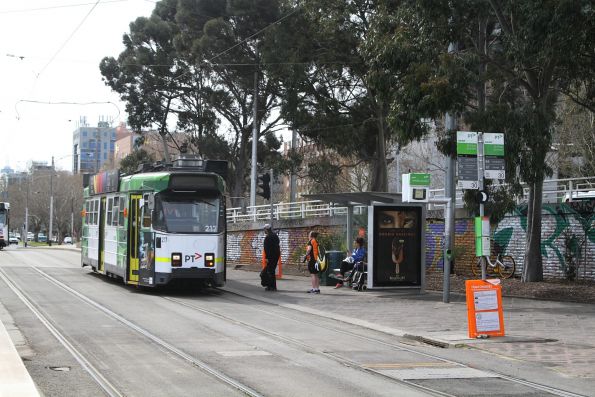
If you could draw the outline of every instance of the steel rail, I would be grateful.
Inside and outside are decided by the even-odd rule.
[[[124,397],[124,394],[120,393],[115,386],[110,383],[78,350],[68,340],[48,319],[21,288],[16,285],[3,269],[0,268],[0,276],[6,284],[15,294],[32,312],[54,337],[59,341],[81,366],[105,392],[109,397]]]
[[[86,303],[96,308],[152,341],[158,345],[164,348],[216,378],[249,396],[256,397],[265,397],[253,389],[219,371],[205,362],[194,357],[186,353],[141,327],[128,320],[104,306],[94,301],[58,280],[36,267],[31,267],[49,281],[66,291],[70,293]]]
[[[516,383],[538,390],[546,392],[562,397],[588,397],[584,395],[530,381],[507,375],[488,369],[477,368],[449,359],[444,358],[430,353],[422,352],[401,345],[388,342],[375,338],[359,334],[355,332],[324,325],[318,322],[297,319],[278,313],[259,308],[252,307],[252,309],[271,315],[294,321],[294,322],[303,323],[339,333],[351,336],[398,350],[430,358],[459,367],[474,369],[481,371],[492,377],[496,377]],[[221,289],[221,291],[258,302],[265,305],[277,306],[295,311],[302,312],[294,308],[276,304],[261,301],[252,297],[246,296],[239,293]],[[342,320],[333,319],[337,322]],[[201,310],[207,310],[202,307]],[[239,320],[233,320],[235,323]]]

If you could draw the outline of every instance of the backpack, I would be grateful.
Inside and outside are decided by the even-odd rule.
[[[315,267],[319,272],[324,272],[327,268],[327,264],[326,251],[323,246],[319,246],[318,248],[319,254],[318,252],[318,257],[316,262]]]

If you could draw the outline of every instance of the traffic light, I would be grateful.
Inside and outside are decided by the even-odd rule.
[[[258,175],[258,186],[261,190],[257,190],[257,194],[261,196],[265,199],[270,200],[270,192],[271,194],[270,187],[270,177],[269,173],[265,173]]]

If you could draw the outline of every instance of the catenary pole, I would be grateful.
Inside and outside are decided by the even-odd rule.
[[[50,211],[49,228],[48,243],[51,247],[52,243],[53,221],[53,198],[54,200],[53,193],[53,184],[54,162],[54,158],[52,155],[52,163],[50,173]]]
[[[456,156],[452,154],[446,158],[445,197],[449,200],[445,208],[444,252],[443,253],[443,303],[449,303],[450,299],[450,276],[452,265],[452,260],[454,248],[455,234],[455,223],[456,191],[455,179],[456,167]],[[445,118],[445,127],[447,131],[456,131],[456,121],[454,115],[450,113],[446,113]],[[456,51],[456,43],[449,43],[448,52],[452,53]]]
[[[257,114],[258,94],[258,69],[254,73],[254,82],[253,105],[253,123],[252,146],[251,169],[251,178],[250,201],[250,206],[252,207],[252,211],[255,211],[256,199],[257,173],[257,154],[258,132]]]

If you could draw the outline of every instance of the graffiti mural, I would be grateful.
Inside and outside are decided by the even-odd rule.
[[[595,214],[593,210],[594,200],[544,205],[542,212],[542,231],[541,252],[543,260],[544,278],[565,278],[572,279],[577,278],[595,279]],[[513,256],[519,267],[521,273],[525,246],[527,223],[527,206],[519,206],[512,215],[502,220],[495,230],[494,238],[502,252]]]

